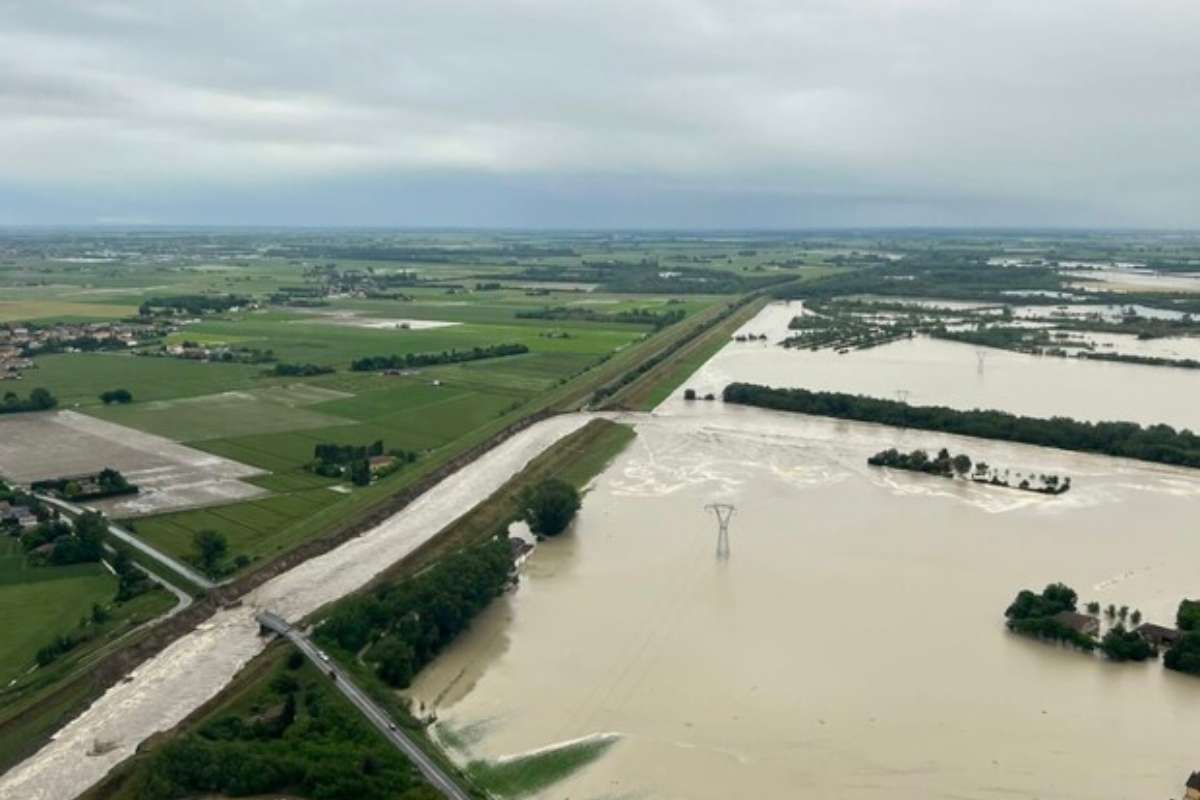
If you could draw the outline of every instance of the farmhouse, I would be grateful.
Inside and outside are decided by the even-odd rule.
[[[1099,635],[1099,620],[1090,616],[1070,611],[1062,611],[1052,616],[1055,621],[1083,635]]]
[[[12,506],[6,502],[0,502],[0,523],[15,523],[19,530],[25,530],[38,526],[38,521],[36,515],[27,508],[23,506]]]
[[[1144,623],[1135,630],[1149,643],[1157,647],[1168,647],[1173,645],[1182,637],[1182,633],[1178,630],[1150,623]]]

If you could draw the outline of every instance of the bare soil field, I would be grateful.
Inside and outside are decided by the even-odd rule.
[[[264,494],[264,490],[240,479],[265,474],[262,470],[178,444],[165,438],[70,411],[12,415],[0,418],[0,475],[23,485],[35,480],[93,472],[106,468],[117,469],[142,490],[139,494],[90,503],[113,516],[131,516],[241,500]]]

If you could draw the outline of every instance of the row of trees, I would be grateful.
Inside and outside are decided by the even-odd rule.
[[[1181,466],[1200,467],[1200,437],[1188,430],[1177,431],[1169,425],[1142,426],[1132,422],[1081,422],[1068,417],[1040,418],[1020,416],[997,410],[964,411],[938,406],[913,406],[902,402],[834,392],[815,392],[802,389],[775,388],[745,383],[732,383],[725,388],[723,398],[727,402],[792,412],[1023,443],[1075,451],[1097,453]]]
[[[2,403],[0,403],[0,414],[39,411],[53,409],[57,404],[57,398],[48,390],[40,387],[32,390],[27,398],[21,398],[15,392],[9,391],[4,394]]]
[[[252,302],[250,298],[233,295],[182,295],[166,297],[150,297],[139,306],[139,315],[144,317],[160,314],[180,315],[184,314],[198,316],[210,313],[226,311],[233,308],[247,305]]]
[[[410,369],[524,354],[530,351],[526,345],[509,343],[461,350],[453,349],[436,353],[410,353],[402,355],[378,356],[366,357],[352,361],[351,366],[352,371],[376,371],[392,369]]]
[[[619,323],[649,325],[655,330],[659,330],[682,320],[687,315],[683,309],[673,309],[662,311],[642,308],[610,313],[603,313],[590,308],[563,306],[554,306],[516,312],[516,318],[527,319],[554,320],[558,321],[567,320],[609,323]]]
[[[369,644],[364,658],[390,686],[405,687],[420,668],[431,660],[470,624],[471,620],[513,581],[513,555],[507,536],[497,536],[485,542],[465,549],[444,559],[431,568],[408,580],[383,586],[363,596],[354,598],[343,604],[317,628],[316,637],[327,644],[338,647],[349,653],[358,653]]]
[[[311,364],[312,363],[287,363],[281,362],[274,365],[270,373],[277,376],[296,377],[307,377],[325,374],[329,374],[335,372],[335,368],[331,366]]]

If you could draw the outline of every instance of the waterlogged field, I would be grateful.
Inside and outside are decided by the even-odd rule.
[[[868,798],[1172,796],[1192,769],[1200,726],[1184,711],[1200,697],[1200,681],[1150,664],[1122,664],[1014,636],[1003,627],[1003,612],[1018,590],[1064,580],[1088,600],[1140,609],[1147,620],[1170,626],[1179,600],[1196,593],[1188,565],[1200,554],[1193,521],[1200,498],[1200,472],[1038,448],[683,400],[682,387],[718,392],[730,380],[870,392],[873,383],[830,384],[812,354],[786,351],[772,344],[794,310],[775,305],[739,331],[769,334],[771,344],[731,342],[637,428],[637,440],[596,482],[570,535],[540,545],[524,566],[521,586],[482,615],[470,631],[419,676],[411,693],[415,703],[439,719],[432,732],[458,761],[520,764],[529,755],[605,742],[610,746],[541,797],[633,796],[698,798],[816,796]],[[1060,378],[1041,393],[1044,360],[1012,354],[1029,382],[970,383],[977,370],[973,348],[962,348],[968,358],[950,395],[964,403],[1047,415],[1074,399],[1079,417],[1142,419],[1174,409],[1181,425],[1190,412],[1159,397],[1140,405],[1117,384],[1100,398]],[[1013,473],[1070,475],[1072,491],[1054,497],[869,467],[866,458],[884,448],[935,450],[944,446]],[[884,358],[889,347],[830,358],[847,382]],[[716,523],[706,504],[733,503],[729,558],[718,556]],[[1119,365],[1152,384],[1183,372]],[[892,368],[913,386],[931,360]]]
[[[609,751],[541,797],[645,796],[703,798],[814,796],[873,798],[983,797],[1169,797],[1193,768],[1199,725],[1186,711],[1200,696],[1200,681],[1149,664],[1123,665],[1013,636],[1003,628],[1003,611],[1018,590],[1062,579],[1087,599],[1141,609],[1148,620],[1170,625],[1178,600],[1195,590],[1189,565],[1200,553],[1193,526],[1200,476],[1110,459],[702,404],[637,422],[637,439],[596,483],[571,534],[539,546],[525,566],[518,592],[501,600],[417,680],[413,695],[439,719],[433,730],[462,763],[515,759],[551,746],[616,738]],[[867,467],[866,456],[888,446],[950,448],[1010,469],[1072,475],[1072,492],[1055,498]],[[706,503],[734,503],[728,560],[717,557],[717,527]],[[1121,763],[1121,771],[1097,770],[1096,763]]]
[[[785,350],[775,344],[788,335],[787,322],[802,310],[800,302],[774,304],[738,332],[767,334],[768,341],[731,342],[718,358],[711,360],[684,385],[699,392],[719,394],[725,386],[734,381],[867,395],[919,405],[940,405],[962,409],[985,408],[1039,417],[1066,416],[1088,421],[1127,420],[1149,425],[1161,423],[1200,430],[1200,371],[1031,355],[921,337],[845,354],[830,350]]]

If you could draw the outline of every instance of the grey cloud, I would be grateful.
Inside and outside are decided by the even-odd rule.
[[[0,221],[88,221],[129,202],[128,215],[178,222],[213,214],[208,198],[224,193],[241,212],[224,221],[321,222],[357,190],[392,197],[393,218],[372,210],[372,224],[539,224],[536,215],[578,214],[560,224],[622,224],[637,209],[647,224],[823,224],[1195,224],[1200,160],[1194,141],[1200,117],[1200,60],[1194,56],[1200,9],[1194,2],[893,0],[518,2],[338,2],[78,3],[50,1],[0,4]],[[446,200],[422,206],[401,201],[416,186]],[[280,195],[299,182],[311,193],[303,205],[286,202]]]

